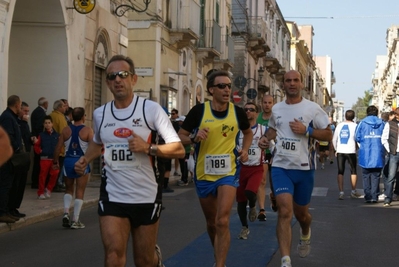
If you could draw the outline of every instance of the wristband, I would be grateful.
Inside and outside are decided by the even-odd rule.
[[[307,130],[305,134],[306,137],[308,137],[312,135],[314,130],[312,127],[308,126]]]

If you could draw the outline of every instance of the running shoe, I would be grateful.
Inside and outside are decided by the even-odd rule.
[[[177,183],[178,186],[187,186],[188,184],[188,182],[185,182],[181,180],[180,179]]]
[[[70,228],[71,224],[70,226],[70,218],[68,213],[64,213],[62,221],[62,226],[66,228]]]
[[[339,200],[344,200],[344,193],[340,193],[339,196]]]
[[[388,207],[392,205],[388,202],[386,202],[382,205],[385,207]]]
[[[292,261],[288,260],[284,259],[281,264],[281,267],[292,267],[291,262]]]
[[[352,190],[351,194],[351,198],[360,198],[361,197],[361,193],[360,195],[357,191],[353,192]]]
[[[44,194],[42,194],[38,196],[38,199],[41,200],[45,200],[46,198]]]
[[[85,225],[79,221],[75,222],[72,222],[71,226],[69,227],[72,229],[81,229],[85,228]]]
[[[50,191],[46,188],[45,187],[45,191],[44,195],[46,198],[50,198],[51,196],[51,191]]]
[[[321,163],[321,169],[324,169],[325,167],[324,163]]]
[[[250,207],[250,210],[248,214],[248,218],[250,222],[254,222],[256,220],[257,216],[257,214],[256,207],[252,207],[251,209]]]
[[[299,256],[303,258],[308,256],[311,250],[311,248],[310,243],[311,245],[310,237],[311,231],[309,228],[309,239],[306,240],[302,239],[302,231],[300,231],[300,239],[299,243],[297,247],[297,251],[299,255]]]
[[[399,199],[397,194],[393,194],[392,200],[394,201],[398,201],[398,199]]]
[[[165,267],[162,263],[162,256],[160,247],[156,244],[155,247],[155,251],[158,257],[158,263],[157,267]]]
[[[261,209],[257,217],[259,221],[265,221],[267,220],[266,215],[266,213],[264,209]]]
[[[238,238],[239,239],[247,240],[248,234],[249,236],[250,231],[247,227],[243,226],[239,235]]]

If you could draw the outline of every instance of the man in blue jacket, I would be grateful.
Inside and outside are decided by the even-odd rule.
[[[381,142],[381,138],[384,127],[384,123],[381,119],[377,117],[378,113],[378,108],[372,105],[368,107],[366,111],[367,115],[358,125],[355,132],[355,139],[359,146],[358,155],[358,163],[362,170],[363,184],[365,196],[364,197],[366,203],[377,203],[378,197],[379,178],[384,164],[384,159],[385,149]]]

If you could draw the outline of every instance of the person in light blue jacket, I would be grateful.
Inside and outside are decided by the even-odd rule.
[[[368,107],[366,111],[367,115],[358,125],[355,132],[355,139],[359,146],[358,155],[358,163],[362,170],[363,184],[365,196],[364,197],[366,203],[377,203],[378,197],[379,180],[382,168],[384,167],[385,161],[384,157],[385,153],[385,150],[381,142],[381,138],[385,123],[381,119],[377,117],[378,113],[378,108],[372,105]]]

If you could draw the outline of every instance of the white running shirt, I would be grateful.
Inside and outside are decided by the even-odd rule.
[[[332,141],[333,143],[334,149],[335,149],[337,153],[349,154],[353,154],[356,153],[356,149],[355,132],[357,124],[353,122],[343,122],[339,124],[338,124],[335,130]]]
[[[113,202],[134,204],[145,203],[154,203],[156,199],[158,191],[158,186],[150,157],[145,153],[133,153],[128,148],[128,138],[132,138],[131,133],[132,130],[150,144],[153,131],[157,131],[167,143],[181,142],[167,115],[160,105],[147,99],[143,108],[143,103],[144,99],[135,95],[131,104],[127,108],[121,109],[117,109],[112,101],[94,111],[94,128],[95,132],[93,141],[98,144],[103,144],[104,151],[103,158],[104,163],[100,193],[100,201],[109,201]]]
[[[272,107],[272,115],[269,122],[269,127],[275,129],[277,132],[276,145],[276,151],[273,158],[272,166],[286,169],[305,170],[315,169],[316,164],[315,159],[315,150],[314,139],[303,135],[293,133],[289,125],[289,122],[293,122],[295,118],[303,123],[307,127],[309,126],[315,129],[325,129],[329,124],[329,120],[327,115],[319,105],[304,98],[303,97],[300,103],[290,105],[283,101],[276,104]]]

